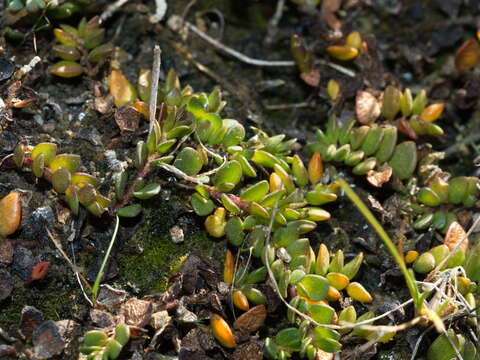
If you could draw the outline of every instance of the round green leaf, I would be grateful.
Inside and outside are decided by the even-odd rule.
[[[202,167],[203,167],[203,163],[200,154],[194,149],[190,147],[184,147],[178,154],[173,164],[177,168],[188,175],[192,176],[198,174]]]
[[[411,177],[416,167],[417,163],[417,151],[415,142],[411,141],[406,141],[401,143],[396,146],[392,157],[389,161],[389,166],[391,166],[394,174],[401,180],[405,180]]]
[[[319,275],[307,274],[297,285],[297,289],[300,295],[305,296],[312,301],[318,301],[323,300],[326,296],[328,291],[329,285],[329,281],[324,277]]]
[[[160,192],[161,188],[160,184],[152,183],[154,184],[149,184],[144,187],[140,190],[133,193],[134,197],[144,200],[149,199],[156,195]]]
[[[214,185],[219,188],[223,184],[232,184],[236,185],[240,181],[242,174],[242,168],[239,162],[235,160],[231,160],[221,167],[216,174],[214,180]]]
[[[301,343],[302,339],[300,331],[296,328],[290,328],[284,329],[277,333],[275,337],[275,342],[279,345],[283,347],[287,348],[292,351],[299,351],[301,348]]]
[[[215,208],[215,206],[212,200],[204,198],[200,194],[196,193],[194,193],[191,198],[191,204],[193,209],[197,215],[201,216],[205,216],[210,214]]]
[[[132,218],[137,216],[141,211],[142,210],[142,206],[139,204],[134,204],[122,208],[118,210],[117,215],[120,217]]]

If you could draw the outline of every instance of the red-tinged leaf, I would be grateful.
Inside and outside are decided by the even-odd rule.
[[[307,73],[305,72],[303,72],[300,74],[300,78],[307,84],[313,87],[318,87],[318,86],[320,82],[320,72],[317,70],[313,70]]]
[[[400,132],[406,135],[410,138],[414,140],[417,139],[417,135],[408,122],[403,118],[399,118],[401,119],[397,119],[397,127]]]
[[[465,41],[462,45],[457,51],[455,55],[455,64],[456,68],[460,71],[465,70],[474,66],[480,61],[480,44],[476,39],[472,38]]]
[[[132,104],[136,99],[136,92],[133,86],[123,74],[119,71],[113,70],[109,78],[109,88],[110,92],[113,96],[115,105],[118,107]]]
[[[41,262],[37,264],[33,267],[30,280],[32,281],[35,280],[41,280],[45,278],[47,276],[50,263],[49,261],[44,261],[46,262]]]

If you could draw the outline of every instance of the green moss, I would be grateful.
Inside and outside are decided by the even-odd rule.
[[[186,236],[184,242],[179,244],[173,243],[165,226],[155,231],[151,230],[157,225],[153,224],[159,217],[152,214],[148,214],[149,219],[129,242],[129,246],[132,246],[143,249],[142,254],[127,254],[123,253],[119,259],[119,265],[120,271],[119,278],[123,284],[131,283],[139,289],[142,294],[161,291],[165,291],[168,286],[168,279],[180,270],[181,266],[190,253],[200,253],[206,256],[213,257],[214,250],[220,248],[224,248],[217,243],[210,239],[204,231],[199,229],[194,235]],[[192,224],[193,230],[197,227]]]
[[[2,311],[0,311],[0,323],[3,329],[7,329],[11,327],[16,327],[19,323],[23,307],[28,305],[33,306],[42,312],[45,320],[52,320],[56,321],[68,318],[73,318],[74,314],[78,312],[78,306],[75,304],[83,302],[83,298],[79,298],[80,294],[79,289],[71,288],[67,286],[58,288],[58,284],[49,284],[46,279],[43,286],[36,286],[25,288],[22,281],[18,279],[15,282],[15,286],[11,297],[0,304]]]

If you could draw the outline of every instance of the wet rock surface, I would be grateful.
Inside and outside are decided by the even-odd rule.
[[[4,300],[10,296],[13,290],[13,279],[9,272],[3,269],[0,269],[0,301]]]
[[[27,221],[25,228],[24,235],[27,240],[39,242],[43,246],[50,244],[51,242],[49,238],[45,229],[47,228],[51,231],[53,231],[53,227],[56,221],[52,207],[46,206],[35,209],[31,214]]]
[[[31,338],[35,329],[44,321],[44,314],[33,306],[25,306],[22,310],[21,318],[19,325],[19,329],[23,336],[27,339]]]
[[[42,323],[34,330],[32,340],[34,347],[34,351],[36,355],[42,358],[50,359],[51,358],[62,353],[65,347],[65,342],[62,337],[62,335],[59,328],[55,321],[49,320]]]
[[[23,280],[26,281],[30,278],[31,273],[34,266],[34,260],[33,256],[32,251],[22,246],[19,246],[15,248],[12,267],[13,272]]]

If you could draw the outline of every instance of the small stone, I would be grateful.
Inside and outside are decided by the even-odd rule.
[[[39,357],[48,359],[56,355],[60,355],[65,347],[65,343],[62,337],[59,329],[55,322],[51,320],[42,323],[34,330],[33,335],[33,339],[34,351]]]
[[[179,304],[179,305],[176,310],[176,320],[181,323],[187,324],[191,324],[195,323],[198,319],[197,315],[194,313],[188,310],[183,304]]]
[[[48,123],[41,126],[42,130],[42,131],[48,134],[50,134],[54,132],[55,130],[55,123],[51,122]]]
[[[8,264],[12,263],[14,250],[12,244],[9,240],[0,240],[0,263]]]
[[[12,268],[13,272],[17,275],[23,280],[26,281],[30,279],[31,274],[34,264],[32,252],[28,249],[21,246],[17,246],[14,252]]]
[[[72,320],[60,320],[55,323],[59,330],[61,336],[65,344],[63,354],[64,358],[71,358],[73,359],[75,355],[80,344],[80,338],[82,335],[81,326],[76,322]]]
[[[127,296],[127,292],[123,290],[114,288],[105,284],[100,286],[100,289],[97,300],[97,303],[102,306],[109,310],[113,310],[119,305],[124,302]]]
[[[1,269],[0,270],[0,301],[4,300],[10,296],[13,290],[13,280],[10,274],[7,270]]]
[[[10,78],[15,70],[15,63],[7,59],[8,58],[1,57],[0,60],[0,81],[2,81]]]
[[[27,225],[25,227],[24,232],[26,239],[32,241],[41,242],[45,244],[50,244],[51,242],[45,229],[46,226],[51,231],[53,231],[53,226],[56,222],[56,218],[52,209],[50,206],[36,208],[31,214],[27,221]]]
[[[125,303],[122,307],[125,313],[125,322],[129,325],[131,325],[139,327],[143,327],[150,322],[151,317],[153,312],[153,306],[151,302],[137,299],[138,298],[132,298]]]
[[[0,149],[1,149],[7,153],[12,152],[19,141],[20,139],[17,134],[11,131],[4,131],[0,132]]]
[[[156,330],[162,329],[163,328],[167,326],[171,322],[171,318],[166,310],[163,310],[152,314],[150,321],[150,325]]]
[[[74,137],[80,139],[85,140],[91,143],[92,145],[97,146],[101,146],[103,145],[100,133],[98,131],[96,128],[88,127],[90,128],[85,128],[80,130],[79,132],[75,133]]]
[[[113,327],[115,324],[113,316],[109,313],[108,312],[97,309],[91,309],[90,312],[90,316],[91,320],[94,324],[100,328],[104,328]]]
[[[44,321],[44,317],[42,312],[32,306],[25,306],[22,310],[19,328],[22,334],[26,339],[30,339],[35,329]]]
[[[42,116],[38,114],[37,114],[33,116],[33,119],[34,121],[37,125],[42,126],[44,124],[44,120]]]
[[[183,230],[180,226],[176,225],[170,229],[170,233],[172,241],[172,242],[176,244],[181,243],[184,241],[184,234]]]

